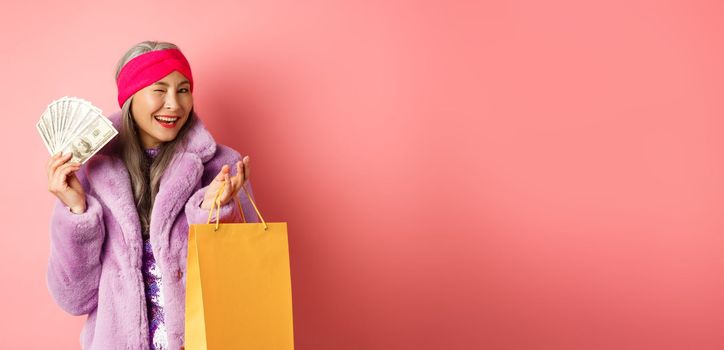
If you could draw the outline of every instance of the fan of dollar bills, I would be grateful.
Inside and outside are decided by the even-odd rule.
[[[42,115],[36,126],[50,154],[54,155],[60,152],[64,154],[72,152],[71,162],[85,163],[90,157],[96,153],[114,137],[118,134],[111,121],[102,114],[102,110],[94,106],[88,101],[82,98],[65,96],[50,103]]]

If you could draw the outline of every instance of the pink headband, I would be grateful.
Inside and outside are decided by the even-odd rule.
[[[117,80],[118,92],[118,103],[121,108],[124,102],[135,93],[143,88],[156,82],[172,72],[177,70],[189,80],[191,93],[193,90],[193,82],[190,65],[179,49],[165,49],[146,52],[128,61],[121,70]]]

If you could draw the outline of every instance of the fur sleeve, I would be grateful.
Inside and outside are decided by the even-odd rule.
[[[82,169],[77,173],[86,193],[86,212],[79,214],[73,213],[57,198],[51,215],[50,234],[50,254],[47,269],[46,282],[51,295],[58,305],[67,312],[75,316],[90,313],[97,305],[97,295],[101,268],[100,255],[105,236],[102,208],[99,202],[88,190],[88,184],[82,176]]]

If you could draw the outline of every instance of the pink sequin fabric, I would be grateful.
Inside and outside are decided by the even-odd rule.
[[[164,303],[162,289],[163,288],[160,271],[156,263],[149,238],[143,238],[142,274],[144,278],[146,302],[148,314],[149,336],[150,349],[155,350],[164,350],[168,349],[168,342],[166,329],[164,321],[164,312],[163,307]],[[157,155],[159,148],[151,148],[145,150],[150,160]]]

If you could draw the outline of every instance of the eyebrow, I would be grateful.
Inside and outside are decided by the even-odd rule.
[[[169,84],[165,82],[161,81],[157,82],[153,85],[158,85],[169,86]],[[185,80],[178,84],[181,85],[187,83],[189,83],[189,81],[187,80]]]

